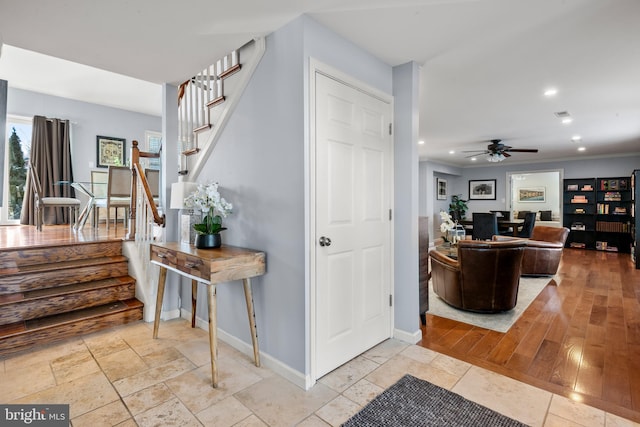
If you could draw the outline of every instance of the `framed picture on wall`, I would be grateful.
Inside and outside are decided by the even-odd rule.
[[[522,187],[518,189],[518,202],[545,202],[546,197],[545,191],[545,187]]]
[[[109,166],[125,166],[125,139],[105,136],[97,136],[97,147],[96,151],[97,155],[97,166],[105,168]]]
[[[437,200],[446,200],[448,195],[447,190],[447,182],[445,179],[437,178],[436,177],[437,196]]]
[[[492,180],[469,180],[469,200],[496,200],[496,180],[494,179]]]

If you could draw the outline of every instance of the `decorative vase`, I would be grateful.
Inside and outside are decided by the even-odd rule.
[[[199,234],[196,236],[195,243],[196,248],[203,249],[219,248],[221,245],[221,235],[218,233],[214,234]]]
[[[447,231],[446,235],[448,241],[454,246],[461,240],[465,240],[466,232],[464,227],[456,222],[455,226],[451,229]]]

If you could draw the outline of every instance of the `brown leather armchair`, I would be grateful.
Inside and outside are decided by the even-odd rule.
[[[524,241],[520,240],[502,242],[494,241],[483,241],[466,240],[458,242],[457,261],[435,250],[430,252],[433,290],[437,295],[450,305],[464,310],[489,313],[509,310],[516,306],[521,269],[521,265],[525,247]]]
[[[561,259],[564,246],[569,233],[569,229],[565,227],[535,226],[529,239],[521,239],[503,236],[494,236],[493,241],[507,241],[515,239],[526,241],[526,247],[522,265],[522,275],[537,276],[552,276],[556,274]]]

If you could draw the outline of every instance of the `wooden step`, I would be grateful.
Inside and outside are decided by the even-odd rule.
[[[91,281],[114,277],[124,276],[128,274],[128,259],[123,256],[109,256],[111,257],[92,258],[47,264],[28,265],[11,268],[0,269],[0,294],[16,293]]]
[[[0,355],[6,355],[27,349],[37,344],[49,343],[119,325],[141,320],[143,316],[143,304],[135,299],[128,299],[94,307],[82,309],[67,313],[54,315],[42,318],[0,326]]]
[[[36,246],[12,248],[0,249],[0,270],[14,268],[22,266],[46,263],[53,263],[91,258],[115,256],[122,255],[122,240],[114,239],[113,240],[85,243],[80,244],[72,243],[44,246]]]
[[[0,295],[0,325],[8,324],[33,319],[106,304],[114,301],[125,300],[135,297],[135,279],[129,276],[124,276],[96,281],[74,284],[65,286],[4,295]]]

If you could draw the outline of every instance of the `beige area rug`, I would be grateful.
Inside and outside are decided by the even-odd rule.
[[[446,318],[500,332],[507,332],[520,316],[535,299],[538,295],[552,279],[552,277],[521,277],[520,282],[517,303],[515,308],[507,312],[490,314],[476,313],[460,310],[449,305],[442,300],[433,290],[431,282],[429,286],[429,309],[426,313],[433,315]]]

